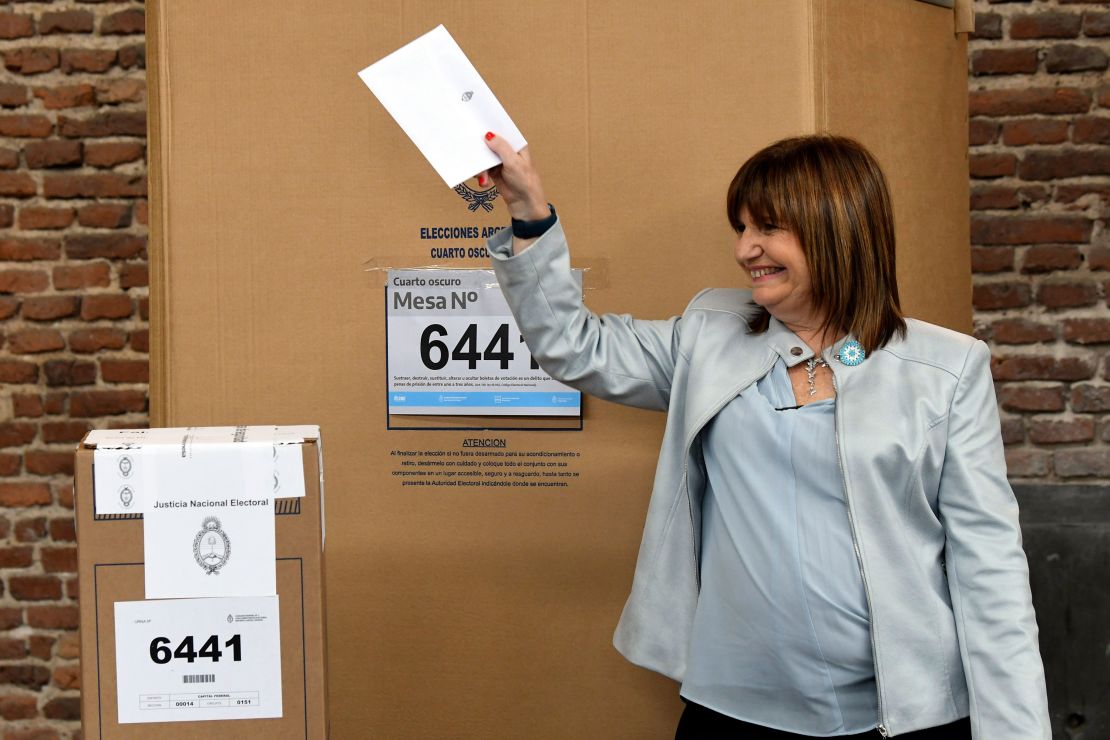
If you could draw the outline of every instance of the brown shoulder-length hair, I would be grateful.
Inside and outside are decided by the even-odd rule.
[[[896,277],[894,223],[888,184],[876,160],[861,144],[850,138],[823,134],[784,139],[765,148],[746,161],[733,179],[727,194],[728,217],[735,231],[741,231],[740,209],[746,208],[756,223],[771,223],[792,230],[799,239],[812,280],[811,292],[817,311],[826,317],[823,329],[853,333],[868,354],[885,345],[897,333],[904,336],[906,324],[900,308]],[[750,324],[752,333],[766,332],[770,316],[762,306]]]

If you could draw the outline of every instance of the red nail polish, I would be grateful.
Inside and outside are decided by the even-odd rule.
[[[484,176],[478,178],[478,183],[481,187],[485,185],[485,178]]]
[[[485,139],[488,141],[493,139],[495,135],[491,132],[487,132],[485,135]]]

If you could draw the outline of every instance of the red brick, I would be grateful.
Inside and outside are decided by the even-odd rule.
[[[29,101],[29,89],[24,85],[7,82],[2,82],[0,85],[0,106],[11,108],[21,107]]]
[[[971,56],[971,73],[976,76],[989,75],[1000,75],[1034,73],[1038,67],[1037,49],[1029,47],[1024,48],[991,48],[974,51]]]
[[[101,360],[100,363],[102,379],[106,382],[119,383],[149,383],[149,366],[147,360]]]
[[[1048,189],[1042,186],[1025,186],[1017,187],[1002,185],[988,185],[978,184],[971,189],[970,198],[970,204],[971,210],[1000,210],[1026,208],[1035,203],[1046,201],[1049,195]]]
[[[6,483],[0,483],[0,505],[15,508],[24,508],[34,506],[49,505],[52,501],[49,487],[44,483]],[[0,553],[5,552],[1,548]]]
[[[1094,344],[1110,342],[1110,319],[1089,318],[1087,319],[1065,319],[1064,324],[1064,339],[1069,342],[1080,344]]]
[[[1042,445],[1060,445],[1073,444],[1079,442],[1090,442],[1094,437],[1094,419],[1081,416],[1073,419],[1033,419],[1029,426],[1029,439],[1033,444]]]
[[[142,160],[145,153],[144,146],[139,142],[124,142],[91,143],[85,146],[85,161],[88,165],[100,168],[111,168],[121,164]]]
[[[83,354],[97,352],[106,349],[118,350],[125,346],[127,336],[125,332],[112,328],[95,328],[78,330],[69,334],[69,346],[73,352]]]
[[[145,295],[138,297],[137,304],[139,316],[143,321],[149,321],[149,297]]]
[[[12,398],[13,408],[13,415],[18,418],[34,418],[41,417],[44,412],[42,400],[41,396],[30,394],[13,394]]]
[[[89,33],[93,30],[94,18],[93,13],[83,10],[68,10],[57,12],[45,12],[40,16],[39,25],[39,33],[43,35],[62,33]]]
[[[1082,262],[1082,256],[1077,246],[1069,245],[1036,245],[1028,248],[1025,252],[1022,262],[1022,272],[1028,274],[1049,272],[1059,270],[1071,270],[1080,266]]]
[[[64,349],[65,344],[61,334],[55,329],[26,329],[12,333],[9,338],[9,347],[12,352],[18,354],[30,354],[54,351]]]
[[[969,146],[976,146],[994,143],[997,138],[1000,126],[997,122],[985,119],[978,118],[974,118],[969,121]]]
[[[19,210],[19,228],[23,230],[56,230],[66,228],[73,223],[76,214],[72,208],[35,207],[25,207]],[[59,243],[55,242],[51,245],[57,247]],[[56,255],[51,259],[57,259]],[[60,257],[60,248],[58,254]]]
[[[0,270],[0,292],[7,293],[27,293],[40,292],[48,287],[49,283],[46,272],[39,270],[6,269],[8,270]]]
[[[7,384],[20,384],[37,383],[39,371],[37,364],[19,360],[7,359],[0,359],[0,382]]]
[[[116,62],[117,52],[111,49],[66,49],[61,52],[61,69],[68,74],[75,72],[88,72],[97,73],[106,71]]]
[[[4,148],[0,147],[0,169],[16,169],[19,165],[19,154],[18,150]]]
[[[52,683],[56,686],[62,689],[79,689],[81,684],[81,673],[80,666],[76,664],[58,666],[53,672]],[[80,719],[78,702],[76,709],[78,713],[76,717],[64,716],[55,713],[50,713],[49,704],[43,715],[55,719]]]
[[[0,685],[9,684],[35,689],[39,689],[49,681],[49,671],[45,666],[28,664],[0,664]]]
[[[76,696],[57,696],[47,700],[43,707],[43,716],[49,719],[61,721],[76,721],[81,719],[81,713],[80,698]]]
[[[1015,15],[1011,17],[1009,34],[1011,39],[1064,38],[1074,38],[1078,36],[1081,25],[1081,16],[1077,14],[1042,11],[1034,14]]]
[[[1037,302],[1048,308],[1065,308],[1089,306],[1098,302],[1099,298],[1098,286],[1093,283],[1046,283],[1041,285],[1037,292]]]
[[[976,273],[985,273],[1004,272],[1013,270],[1014,254],[1014,249],[1006,247],[991,247],[987,248],[977,247],[971,247],[971,263],[972,271]]]
[[[31,176],[24,172],[0,172],[0,196],[21,198],[32,197],[37,193],[37,185]]]
[[[969,156],[969,170],[971,178],[989,178],[1013,175],[1016,171],[1017,159],[1012,153],[989,153],[987,154],[973,154]]]
[[[143,11],[138,9],[127,9],[105,17],[101,22],[99,32],[103,35],[141,34],[145,32],[145,16]]]
[[[141,111],[133,112],[110,111],[79,119],[60,115],[58,124],[60,135],[73,138],[121,136],[146,136],[146,113]]]
[[[1085,116],[1076,118],[1073,122],[1072,140],[1077,143],[1110,144],[1110,117],[1104,116]]]
[[[89,84],[81,84],[57,87],[41,87],[34,90],[35,96],[41,99],[45,108],[52,110],[89,106],[95,104],[95,94],[93,86]]]
[[[144,329],[132,332],[130,336],[130,345],[133,350],[139,352],[149,352],[149,331]]]
[[[42,439],[44,443],[71,443],[80,441],[91,428],[87,422],[68,421],[44,422],[41,428]]]
[[[3,52],[4,65],[9,71],[26,75],[40,74],[53,70],[59,66],[59,53],[56,48],[40,47],[25,47],[7,50]]]
[[[135,310],[130,296],[121,294],[87,295],[82,301],[81,312],[81,318],[86,320],[127,318],[132,315]]]
[[[72,316],[76,314],[78,310],[80,299],[75,296],[51,295],[28,298],[24,301],[22,311],[23,318],[36,321],[51,321]]]
[[[92,228],[119,228],[130,225],[132,208],[128,204],[110,203],[95,203],[82,207],[78,212],[78,220],[81,225]]]
[[[142,102],[145,97],[146,85],[144,80],[133,78],[125,78],[121,79],[104,80],[97,83],[96,97],[99,104],[117,104],[127,102]]]
[[[53,486],[55,499],[58,505],[71,510],[74,508],[74,494],[72,478],[64,484],[56,484]]]
[[[22,608],[10,608],[0,607],[0,630],[10,630],[23,624]]]
[[[26,639],[19,639],[0,637],[0,660],[17,660],[27,657],[29,653],[28,645]],[[0,696],[0,717],[4,718],[8,718],[5,712],[5,696]]]
[[[1087,46],[1072,44],[1057,44],[1048,49],[1045,59],[1045,68],[1047,72],[1055,74],[1105,70],[1110,64],[1110,60],[1102,50],[1095,46]]]
[[[1059,243],[1086,243],[1090,237],[1092,226],[1090,219],[1074,216],[992,216],[973,214],[971,221],[971,239],[973,244],[986,245],[1005,245]]]
[[[67,517],[51,519],[49,526],[50,538],[56,542],[76,542],[75,522],[73,518]]]
[[[1053,325],[1042,324],[1025,318],[1010,318],[995,321],[991,325],[991,335],[994,342],[1001,344],[1027,344],[1041,342],[1051,342],[1055,340],[1055,329]]]
[[[78,659],[80,652],[80,646],[79,635],[75,632],[59,635],[57,642],[57,657],[65,659]]]
[[[4,736],[4,740],[61,740],[57,731],[49,727],[32,725],[8,731]],[[74,740],[79,740],[79,735],[73,735]]]
[[[1019,173],[1022,179],[1031,180],[1049,180],[1088,175],[1110,174],[1110,148],[1091,151],[1075,149],[1052,151],[1036,151],[1026,154],[1019,166]]]
[[[1024,146],[1030,144],[1048,144],[1064,142],[1067,138],[1068,124],[1066,120],[1052,119],[1020,119],[1002,123],[1002,137],[1003,143],[1009,146]]]
[[[53,270],[53,279],[54,287],[59,290],[70,290],[91,287],[107,287],[110,283],[110,268],[107,262],[95,262],[91,263],[55,266]]]
[[[33,548],[29,546],[0,546],[0,569],[7,568],[25,568],[31,566],[33,562]]]
[[[67,257],[71,259],[93,259],[97,258],[118,259],[130,259],[145,254],[146,238],[130,234],[107,233],[101,234],[74,235],[66,238],[65,249]]]
[[[13,39],[30,37],[34,35],[33,18],[31,15],[11,13],[0,13],[0,39]]]
[[[972,91],[969,96],[969,116],[1007,116],[1037,114],[1049,114],[1086,113],[1091,103],[1090,95],[1085,91],[1073,88],[1021,88],[1010,90],[994,90]]]
[[[77,551],[75,547],[43,547],[40,552],[43,568],[45,573],[77,573]],[[72,461],[73,456],[71,452],[69,456]]]
[[[1048,474],[1051,456],[1049,452],[1028,448],[1006,448],[1005,455],[1008,476],[1012,478],[1039,478]]]
[[[1101,37],[1110,36],[1110,13],[1098,12],[1085,12],[1083,15],[1082,29],[1084,34],[1089,37]]]
[[[25,518],[18,521],[15,528],[15,536],[18,541],[22,543],[29,543],[38,542],[44,539],[47,534],[47,528],[46,517],[37,517]]]
[[[1110,472],[1110,457],[1105,449],[1093,448],[1084,448],[1082,449],[1068,449],[1056,451],[1054,457],[1054,468],[1057,475],[1064,478],[1100,476],[1107,476]]]
[[[147,193],[147,184],[145,175],[133,175],[117,173],[97,173],[95,174],[61,174],[44,176],[43,193],[47,198],[102,198],[125,197],[145,197]]]
[[[18,600],[25,601],[51,601],[60,599],[62,595],[62,583],[56,576],[13,576],[9,577],[9,591],[11,596]]]
[[[44,401],[44,409],[47,414],[52,415],[58,415],[64,413],[66,400],[68,399],[68,394],[61,392],[53,392],[45,394]]]
[[[17,454],[0,454],[0,476],[7,477],[11,477],[19,474],[22,470],[22,456]],[[0,539],[6,536],[4,524],[0,523]]]
[[[10,261],[56,260],[61,255],[60,242],[54,239],[38,238],[0,238],[0,259]],[[22,214],[21,217],[21,228],[27,228],[22,225]]]
[[[135,219],[137,223],[145,226],[149,224],[148,215],[148,202],[145,200],[141,200],[136,203]]]
[[[134,287],[143,287],[147,286],[149,282],[148,275],[148,266],[146,262],[140,263],[126,263],[120,266],[119,273],[120,287],[126,289]]]
[[[26,612],[28,625],[34,628],[45,629],[76,630],[79,625],[79,609],[74,606],[40,606],[36,607],[27,607]]]
[[[1002,36],[1001,23],[1001,16],[996,13],[975,13],[974,29],[971,38],[976,39],[1000,39]]]
[[[1018,355],[1006,357],[996,357],[992,359],[992,373],[995,381],[1028,380],[1050,380],[1067,381],[1086,380],[1091,378],[1095,371],[1095,363],[1084,357],[1069,357],[1059,358],[1041,355]]]
[[[67,359],[51,360],[43,365],[48,387],[89,385],[95,383],[97,375],[97,369],[95,363]]]
[[[1060,385],[1048,387],[1034,387],[1017,384],[1003,383],[999,389],[998,398],[1000,405],[1004,410],[1020,412],[1044,412],[1063,411],[1065,407],[1065,400],[1064,387]]]
[[[118,390],[96,391],[73,392],[70,402],[70,415],[75,418],[85,418],[143,412],[147,410],[147,399],[145,391],[137,390]]]
[[[136,44],[123,47],[119,50],[119,66],[124,69],[140,68],[141,69],[145,68],[145,44]]]
[[[1110,107],[1110,85],[1103,85],[1098,91],[1097,104],[1101,107]]]
[[[1104,386],[1088,384],[1078,384],[1072,387],[1070,403],[1073,411],[1081,413],[1101,412],[1110,411],[1110,386]]]
[[[0,296],[0,320],[9,318],[15,314],[21,305],[21,301],[11,296]]]
[[[1054,200],[1061,203],[1073,203],[1085,197],[1095,203],[1101,202],[1110,206],[1110,183],[1086,182],[1075,184],[1057,184]]]
[[[979,310],[992,310],[1028,306],[1031,302],[1031,293],[1030,286],[1024,282],[997,282],[973,285],[973,306]]]
[[[41,169],[74,166],[80,165],[82,160],[82,146],[79,141],[49,140],[41,142],[35,142],[24,147],[24,153],[29,169]]]
[[[0,696],[0,718],[10,721],[25,719],[34,719],[38,717],[37,702],[37,694],[20,694],[18,695],[6,695]]]

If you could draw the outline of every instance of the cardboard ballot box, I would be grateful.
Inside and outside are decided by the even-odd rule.
[[[90,432],[76,450],[75,487],[81,618],[82,718],[85,738],[237,738],[325,738],[328,733],[325,655],[324,554],[322,460],[318,427],[228,427]],[[241,441],[264,442],[269,438],[281,440],[273,444],[273,491],[265,505],[273,507],[276,589],[280,652],[280,718],[190,721],[187,707],[247,704],[257,699],[249,686],[235,686],[240,692],[211,693],[204,682],[213,652],[227,663],[239,659],[239,636],[224,641],[233,632],[247,634],[264,615],[243,612],[234,599],[147,600],[144,514],[133,510],[153,506],[156,496],[137,483],[134,473],[157,463],[156,451],[184,454],[189,445],[220,445],[227,449]],[[204,628],[182,647],[180,641],[189,634],[168,635],[162,642],[150,642],[150,658],[154,663],[174,661],[184,673],[178,694],[160,696],[148,694],[143,684],[143,708],[178,708],[176,720],[120,724],[117,688],[116,604],[122,602],[142,602],[153,611],[187,613],[187,605],[231,604],[218,641]],[[256,504],[259,498],[243,499],[232,485],[223,501],[201,503],[206,538],[199,536],[198,572],[212,571],[211,582],[227,575],[215,572],[224,560],[244,557],[245,532],[221,538],[214,523],[233,504]],[[105,468],[111,463],[113,474],[128,481],[120,486],[95,469],[98,457]],[[203,550],[210,538],[220,553]],[[135,649],[145,657],[148,638]],[[277,465],[279,443],[284,467]]]

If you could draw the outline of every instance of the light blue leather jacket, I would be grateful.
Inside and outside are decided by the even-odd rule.
[[[890,736],[954,721],[970,714],[976,740],[1051,740],[1044,678],[1015,499],[1007,480],[988,349],[981,340],[911,319],[905,339],[896,338],[853,368],[828,358],[837,389],[836,426],[843,484],[872,618],[871,631],[879,696],[880,732]],[[615,647],[630,661],[681,681],[685,671],[691,627],[699,590],[700,510],[705,484],[698,432],[739,392],[764,375],[778,358],[774,348],[789,350],[798,340],[788,331],[748,334],[749,291],[711,288],[695,297],[681,317],[657,322],[621,315],[595,316],[584,307],[580,288],[571,278],[569,256],[561,224],[557,224],[519,255],[511,255],[511,235],[506,229],[488,242],[496,274],[534,358],[554,377],[589,394],[615,402],[668,413],[632,589],[614,636]]]

